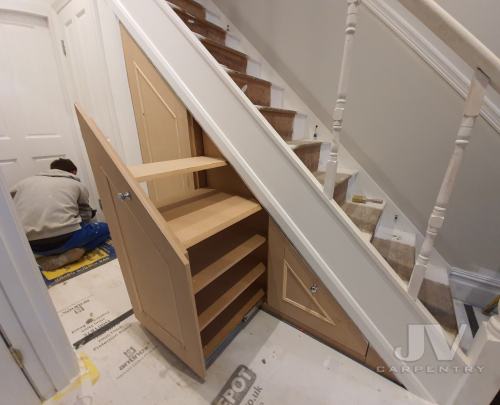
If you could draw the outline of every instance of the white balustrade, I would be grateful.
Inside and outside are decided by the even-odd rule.
[[[344,111],[347,99],[347,92],[351,69],[353,52],[353,43],[357,25],[357,18],[360,0],[347,0],[348,6],[345,33],[345,38],[343,54],[336,103],[333,116],[333,131],[334,137],[326,168],[326,173],[323,188],[325,195],[329,198],[333,198],[338,162],[338,153],[340,141],[340,136],[342,128]]]
[[[417,298],[424,278],[429,260],[434,246],[434,242],[443,224],[447,208],[462,161],[465,150],[470,141],[471,133],[476,119],[479,114],[489,82],[489,78],[477,69],[472,80],[467,98],[466,97],[464,111],[461,123],[455,143],[455,147],[439,191],[436,203],[429,219],[424,241],[414,267],[408,286],[408,292],[411,297],[415,299]]]

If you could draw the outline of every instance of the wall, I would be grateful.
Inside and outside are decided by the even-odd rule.
[[[433,205],[450,156],[461,113],[463,100],[441,77],[363,6],[360,15],[360,25],[356,41],[351,90],[345,117],[344,145],[421,230],[425,231],[426,222]],[[308,3],[297,0],[216,0],[215,2],[280,73],[326,125],[330,122],[334,103],[342,49],[346,4],[342,2],[316,0],[313,7]],[[500,136],[480,117],[462,168],[445,225],[437,242],[437,248],[451,265],[475,271],[487,269],[500,270],[500,252],[494,247],[500,238],[500,216],[497,211],[500,201],[500,188],[498,181],[500,162],[496,157],[500,151]],[[471,29],[477,19],[470,18]]]

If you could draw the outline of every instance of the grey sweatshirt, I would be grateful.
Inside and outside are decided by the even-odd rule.
[[[80,222],[90,220],[91,214],[91,209],[89,205],[89,192],[81,183],[78,177],[66,171],[52,169],[34,176],[29,177],[16,184],[11,191],[17,212],[29,240],[38,240],[62,235],[81,229]]]

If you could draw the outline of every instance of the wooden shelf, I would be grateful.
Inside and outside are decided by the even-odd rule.
[[[193,277],[193,289],[195,294],[197,293],[223,274],[240,261],[265,243],[266,239],[260,235],[254,235],[240,245],[233,249],[199,272]]]
[[[202,333],[203,351],[206,359],[219,346],[242,321],[245,315],[260,302],[263,301],[265,294],[264,290],[260,288],[247,290],[222,314]]]
[[[202,331],[235,300],[253,283],[265,272],[265,264],[260,263],[247,273],[238,281],[229,288],[226,292],[221,295],[209,306],[199,314],[198,319],[200,331]]]
[[[186,200],[182,200],[172,205],[161,208],[160,211],[167,223],[169,227],[186,249],[204,240],[251,215],[263,209],[256,201],[220,192],[214,190],[206,189],[206,192]]]
[[[136,180],[140,182],[153,180],[158,178],[190,173],[226,166],[227,164],[224,160],[203,156],[149,163],[142,164],[133,166],[129,166],[129,169]]]

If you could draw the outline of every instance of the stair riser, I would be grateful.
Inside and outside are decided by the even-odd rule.
[[[234,52],[229,49],[220,47],[210,43],[202,41],[204,45],[207,49],[218,62],[223,65],[233,70],[244,73],[246,72],[247,64],[247,57],[241,54]]]
[[[341,206],[346,202],[347,192],[349,183],[349,179],[346,179],[346,180],[336,185],[334,191],[334,195],[333,197],[336,202]]]
[[[226,34],[224,30],[219,29],[208,23],[203,20],[195,19],[185,14],[186,13],[176,12],[179,16],[184,22],[192,31],[223,45],[225,44]]]
[[[292,140],[293,128],[294,120],[295,116],[295,112],[276,112],[260,111],[267,120],[279,134],[283,139],[287,141]]]
[[[187,0],[167,0],[171,3],[174,4],[196,17],[201,19],[205,19],[205,11],[204,7],[200,5],[193,1]]]
[[[294,151],[299,158],[312,173],[318,170],[321,147],[321,144],[314,144],[312,145],[302,146],[294,149]]]
[[[259,80],[252,80],[251,78],[243,77],[233,73],[229,73],[231,77],[240,88],[246,85],[247,87],[245,93],[247,96],[254,104],[262,106],[271,106],[271,83],[265,81]]]

